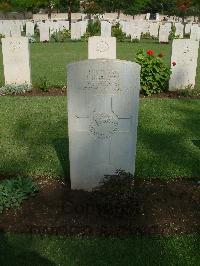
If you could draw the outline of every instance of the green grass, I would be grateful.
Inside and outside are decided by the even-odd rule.
[[[49,83],[49,87],[60,87],[66,85],[66,65],[71,62],[80,60],[87,59],[87,42],[67,42],[65,43],[44,43],[42,44],[38,43],[30,45],[31,49],[31,56],[32,78],[33,85],[36,86],[41,83],[40,79],[46,77]],[[135,55],[138,49],[142,48],[146,50],[149,49],[153,49],[157,55],[162,52],[165,56],[164,60],[170,67],[171,49],[171,44],[165,44],[161,45],[155,41],[145,40],[140,43],[132,43],[126,42],[117,44],[117,58],[126,60],[135,61]],[[196,87],[200,89],[200,57],[199,55],[196,83]],[[3,72],[2,59],[2,55],[0,52],[0,84],[4,84]]]
[[[200,245],[200,236],[194,235],[189,236],[159,237],[152,237],[146,238],[142,237],[122,238],[76,238],[54,237],[55,236],[47,237],[24,235],[6,235],[0,234],[0,265],[5,266],[79,266],[133,266],[173,266],[190,266],[196,266],[200,265],[200,255],[199,251]]]
[[[55,177],[60,176],[66,176],[69,170],[68,153],[67,124],[67,101],[66,97],[59,96],[55,97],[0,97],[0,151],[0,175],[6,176],[10,175],[14,176],[18,175],[29,176],[46,175]],[[164,179],[168,179],[181,176],[191,178],[200,176],[199,159],[200,161],[200,124],[199,120],[200,116],[200,100],[153,99],[141,99],[140,104],[139,123],[137,153],[136,168],[136,176],[143,177],[159,177]]]

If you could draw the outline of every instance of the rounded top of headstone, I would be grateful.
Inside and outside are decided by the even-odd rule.
[[[115,59],[87,59],[89,60],[85,60],[74,62],[73,62],[67,65],[68,69],[69,67],[73,67],[77,65],[82,66],[83,64],[83,66],[96,64],[103,65],[101,64],[114,65],[123,65],[136,68],[141,69],[141,66],[137,63],[131,61]]]

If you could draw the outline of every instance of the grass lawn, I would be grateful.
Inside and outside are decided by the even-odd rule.
[[[48,83],[49,87],[55,87],[64,86],[66,83],[66,67],[67,63],[80,60],[87,59],[87,42],[67,42],[65,43],[44,43],[42,44],[38,43],[30,45],[31,49],[32,80],[34,87],[41,83],[41,79],[47,78]],[[167,45],[167,44],[162,45],[155,42],[155,41],[144,40],[140,43],[132,43],[126,42],[117,44],[117,58],[127,60],[134,61],[135,55],[139,48],[148,49],[153,49],[156,54],[162,53],[166,55],[164,59],[167,64],[170,65],[171,51],[171,44]],[[3,72],[2,59],[2,55],[0,52],[0,85],[4,84]],[[199,55],[198,68],[196,82],[197,88],[200,88],[200,57]]]
[[[200,255],[199,251],[200,245],[200,236],[193,235],[189,236],[179,236],[160,238],[151,237],[147,238],[141,237],[135,237],[122,239],[118,238],[81,238],[47,237],[24,235],[7,235],[0,234],[0,265],[5,266],[79,266],[77,265],[86,266],[118,266],[147,266],[151,265],[154,266],[158,265],[169,266],[173,265],[188,266],[198,266],[200,261]]]
[[[69,170],[68,155],[67,122],[67,102],[66,97],[61,96],[51,97],[0,97],[0,151],[0,175],[6,176],[11,175],[35,176],[40,175],[55,176],[66,176]],[[139,125],[136,167],[136,176],[141,177],[159,177],[165,179],[176,177],[186,177],[191,178],[200,176],[200,170],[199,166],[200,160],[200,100],[153,99],[140,99]]]

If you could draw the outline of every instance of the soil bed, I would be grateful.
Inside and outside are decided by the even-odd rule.
[[[39,191],[35,196],[28,199],[16,212],[9,210],[0,215],[0,231],[22,233],[56,234],[61,235],[77,235],[106,236],[113,235],[117,236],[136,235],[166,235],[179,234],[200,233],[200,184],[196,181],[191,181],[180,179],[175,181],[165,182],[154,179],[150,181],[135,180],[134,199],[130,207],[122,204],[117,208],[112,206],[112,203],[107,206],[103,206],[99,196],[92,192],[76,191],[70,191],[66,185],[61,181],[56,180],[44,177],[40,177],[35,181],[38,183]]]
[[[32,91],[24,93],[18,94],[14,94],[9,96],[45,96],[66,96],[67,94],[66,86],[62,88],[52,88],[47,91],[46,92],[39,89],[32,89]],[[140,97],[143,98],[162,98],[187,99],[200,99],[200,92],[198,95],[188,96],[182,96],[177,92],[162,92],[164,93],[155,94],[151,96],[145,96],[141,94]]]

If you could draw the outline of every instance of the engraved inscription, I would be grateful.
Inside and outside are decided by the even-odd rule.
[[[108,43],[104,41],[100,41],[97,45],[96,50],[97,52],[102,53],[108,50],[109,50],[109,44]]]
[[[110,114],[106,113],[95,113],[93,116],[89,125],[89,132],[97,139],[103,140],[111,138],[119,129],[119,124],[117,116],[113,113]]]
[[[21,48],[21,42],[11,42],[9,43],[10,47],[9,45],[10,51],[14,52],[19,49]]]
[[[88,92],[90,91],[95,94],[114,94],[120,91],[119,73],[117,71],[113,70],[106,70],[103,69],[99,70],[89,70],[87,75],[86,77],[87,83],[81,88],[84,90]]]

